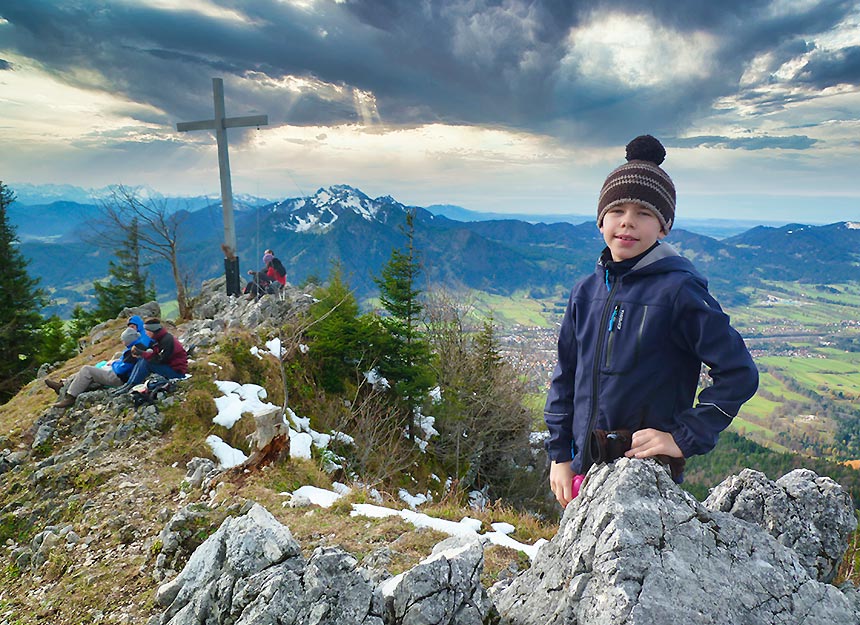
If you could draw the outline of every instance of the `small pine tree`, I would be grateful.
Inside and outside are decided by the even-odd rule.
[[[153,286],[147,286],[148,277],[142,266],[138,219],[134,219],[125,232],[126,236],[120,248],[115,251],[117,262],[109,261],[109,270],[110,280],[106,283],[94,282],[97,303],[93,315],[94,319],[102,321],[115,318],[123,309],[138,306],[143,303],[154,300],[156,295]]]
[[[380,322],[389,335],[390,343],[380,365],[380,372],[394,384],[395,392],[413,416],[415,408],[423,401],[433,381],[432,372],[429,366],[431,355],[429,345],[421,332],[420,325],[423,308],[420,301],[421,291],[417,285],[420,269],[415,242],[414,212],[407,212],[404,233],[407,239],[405,251],[393,249],[391,258],[382,270],[381,277],[374,280],[380,290],[380,302],[388,315],[381,317]],[[414,440],[415,430],[414,418],[409,418],[409,438]]]
[[[38,333],[43,321],[39,311],[45,304],[44,292],[38,288],[38,280],[30,277],[26,270],[27,262],[17,246],[17,237],[14,227],[9,223],[7,210],[15,198],[14,193],[0,181],[0,402],[6,402],[25,383],[34,376],[40,344]]]
[[[40,335],[40,348],[36,359],[41,363],[51,363],[68,359],[75,354],[77,344],[75,339],[66,331],[65,324],[59,316],[53,315],[42,324]]]
[[[375,341],[372,336],[372,326],[359,316],[359,307],[347,284],[343,281],[341,269],[336,265],[332,270],[327,286],[317,290],[315,296],[317,300],[309,311],[311,322],[306,334],[312,345],[310,353],[313,361],[316,379],[326,392],[339,393],[345,391],[345,380],[373,366]]]

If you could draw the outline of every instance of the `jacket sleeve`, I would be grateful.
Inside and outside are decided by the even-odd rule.
[[[174,338],[171,334],[167,333],[158,340],[158,353],[153,356],[151,360],[156,363],[165,364],[171,360],[174,350]]]
[[[673,318],[677,329],[676,340],[700,359],[708,368],[713,384],[699,392],[697,405],[681,413],[677,418],[676,427],[671,433],[685,457],[708,453],[716,445],[719,433],[726,428],[738,413],[741,406],[755,394],[758,386],[758,370],[741,336],[730,324],[730,320],[704,285],[692,278],[682,286],[676,300]]]
[[[577,361],[577,348],[575,330],[575,312],[573,302],[573,294],[571,294],[561,325],[558,341],[558,361],[554,370],[544,412],[544,417],[549,433],[549,437],[546,442],[546,449],[550,459],[559,462],[566,462],[572,460],[574,390]]]

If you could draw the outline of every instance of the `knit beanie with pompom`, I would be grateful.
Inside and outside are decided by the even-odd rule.
[[[676,193],[674,185],[669,175],[659,165],[665,160],[666,152],[660,141],[650,135],[641,135],[626,145],[626,158],[628,162],[618,167],[609,174],[602,187],[598,203],[597,222],[598,227],[602,226],[603,218],[607,211],[615,206],[630,202],[639,204],[651,210],[660,222],[663,232],[668,233],[673,225],[675,213]]]

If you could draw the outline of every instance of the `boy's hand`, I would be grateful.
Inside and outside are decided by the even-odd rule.
[[[570,461],[558,463],[552,460],[550,471],[550,486],[559,503],[564,507],[573,499],[572,488],[572,483],[574,475],[572,470]]]
[[[625,457],[646,458],[661,455],[665,455],[676,458],[683,458],[683,454],[670,433],[650,428],[633,432],[632,439],[631,449],[625,453]]]

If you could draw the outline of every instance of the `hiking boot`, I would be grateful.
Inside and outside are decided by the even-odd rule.
[[[53,390],[59,395],[63,385],[62,383],[45,377],[44,382],[49,388]]]
[[[74,405],[77,397],[66,394],[66,396],[62,399],[52,405],[53,408],[66,408]]]

